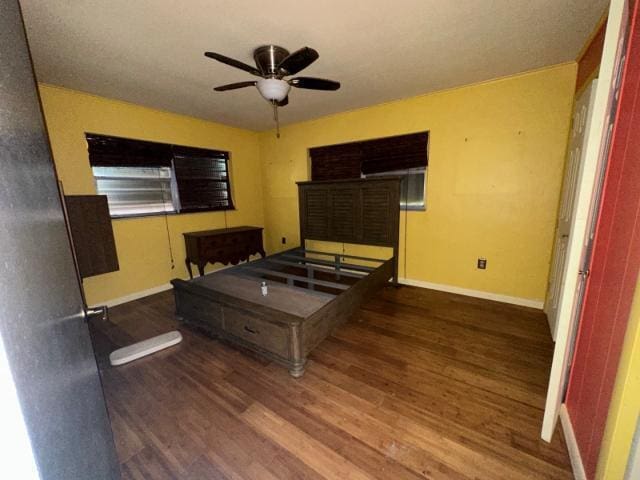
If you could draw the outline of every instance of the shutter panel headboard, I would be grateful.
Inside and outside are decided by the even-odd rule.
[[[395,263],[395,280],[397,280],[397,262],[399,241],[400,177],[380,177],[375,178],[352,180],[298,182],[300,226],[300,242],[304,249],[306,240],[315,240],[389,247],[393,248]]]

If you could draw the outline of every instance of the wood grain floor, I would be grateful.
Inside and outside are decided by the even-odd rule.
[[[178,346],[122,367],[110,368],[105,360],[110,350],[176,328],[172,293],[166,292],[111,309],[110,322],[94,324],[92,331],[124,479],[369,479],[572,479],[564,438],[558,428],[551,445],[539,440],[545,394],[553,347],[544,315],[539,311],[410,287],[387,287],[313,352],[305,376],[295,381],[286,370],[179,325],[185,341]]]

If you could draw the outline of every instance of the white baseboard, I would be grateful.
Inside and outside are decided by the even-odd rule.
[[[540,301],[497,294],[453,286],[403,278],[398,278],[401,284],[430,289],[479,298],[539,309],[543,308],[544,302]],[[172,285],[168,283],[162,285],[103,302],[98,303],[112,307],[171,289]],[[222,270],[231,266],[225,266],[217,270]]]
[[[168,290],[172,288],[172,284],[168,283],[162,285],[145,290],[133,293],[128,295],[113,299],[103,302],[99,302],[100,305],[105,305],[108,307],[112,307],[129,302],[148,296]]]
[[[566,405],[562,403],[559,414],[570,459],[575,480],[586,480],[586,475],[574,432]]]
[[[105,305],[108,307],[112,307],[129,302],[142,298],[171,289],[172,287],[171,283],[167,283],[162,285],[145,290],[137,292],[117,298],[97,303],[100,305]],[[221,271],[235,266],[230,264],[221,266],[207,273],[211,273],[214,271]],[[188,278],[183,278],[183,280],[188,280]]]
[[[544,305],[544,301],[516,297],[469,289],[454,286],[404,278],[399,278],[399,282],[402,284],[441,291],[473,297],[501,302],[538,309],[542,309]]]

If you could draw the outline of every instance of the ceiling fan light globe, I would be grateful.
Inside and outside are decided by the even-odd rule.
[[[257,81],[257,88],[262,96],[262,97],[271,102],[273,101],[280,102],[287,96],[291,87],[286,81],[280,79],[270,78],[263,78],[258,80]]]

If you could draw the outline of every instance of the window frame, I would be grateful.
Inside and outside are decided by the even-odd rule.
[[[236,209],[233,199],[233,193],[230,152],[206,148],[177,145],[85,132],[90,166],[96,191],[99,192],[98,187],[99,176],[96,176],[93,169],[97,167],[122,168],[169,168],[170,174],[170,193],[173,210],[169,210],[127,214],[109,212],[111,219],[121,219],[211,212],[232,210]],[[179,157],[186,158],[191,157],[194,162],[204,159],[219,161],[224,159],[225,179],[215,181],[223,182],[227,189],[222,189],[226,194],[227,206],[191,207],[183,208],[179,192],[177,175],[174,160]],[[143,149],[147,148],[154,152],[158,150],[162,155],[156,159],[151,155],[141,159],[134,157],[134,159],[128,158],[126,148],[132,146]],[[107,158],[107,164],[100,164],[105,152],[100,150],[102,141],[107,143],[112,141],[116,146],[116,154],[111,150],[105,154],[113,154],[112,158]],[[122,159],[122,166],[112,159],[120,155]],[[97,150],[91,150],[91,141],[97,142]],[[101,194],[110,198],[105,192]],[[124,150],[118,151],[119,146]]]

